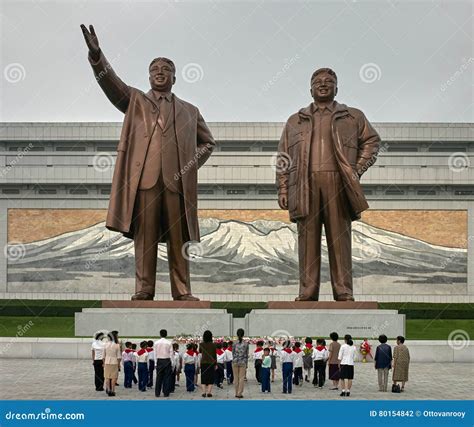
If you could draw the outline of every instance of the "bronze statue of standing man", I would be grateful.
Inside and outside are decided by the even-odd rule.
[[[360,218],[361,213],[368,208],[359,179],[366,170],[375,162],[381,138],[360,110],[339,103],[334,100],[337,93],[337,77],[334,71],[328,68],[322,68],[315,71],[311,78],[311,93],[314,100],[308,107],[303,108],[289,118],[283,131],[278,150],[277,175],[279,204],[281,208],[289,211],[290,220],[297,223],[300,278],[300,291],[296,301],[315,301],[319,300],[320,284],[321,240],[322,226],[324,225],[327,243],[333,297],[337,301],[353,301],[352,257],[351,250],[351,222]]]
[[[185,249],[188,242],[199,241],[199,233],[197,213],[197,170],[207,161],[215,146],[215,142],[197,107],[178,98],[171,90],[176,80],[174,63],[169,59],[161,57],[154,59],[149,66],[149,79],[151,90],[145,93],[124,83],[115,73],[99,47],[98,39],[92,25],[89,29],[81,25],[84,37],[89,50],[89,60],[97,81],[112,104],[125,114],[117,155],[106,222],[106,227],[134,240],[136,276],[136,291],[131,300],[152,300],[155,293],[158,242],[166,242],[172,295],[174,300],[193,301],[199,300],[191,294],[189,267]]]

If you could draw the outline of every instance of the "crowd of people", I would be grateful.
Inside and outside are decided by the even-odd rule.
[[[154,391],[156,397],[168,397],[180,383],[180,379],[184,377],[186,391],[192,393],[199,389],[203,398],[212,397],[213,387],[223,388],[225,384],[235,386],[235,398],[243,398],[249,362],[253,363],[255,378],[263,393],[270,393],[275,379],[275,374],[280,364],[282,375],[282,393],[292,394],[296,385],[300,387],[305,383],[311,383],[315,387],[322,389],[328,378],[331,390],[340,391],[340,397],[350,397],[354,375],[354,367],[358,352],[351,335],[345,335],[343,344],[339,343],[339,335],[335,332],[331,333],[329,346],[324,338],[314,339],[308,336],[302,341],[287,339],[280,343],[271,340],[255,340],[255,349],[250,352],[251,340],[244,338],[244,329],[237,329],[237,340],[214,339],[211,331],[205,331],[200,342],[186,342],[185,348],[167,338],[167,331],[162,329],[158,340],[143,340],[138,345],[129,341],[122,342],[117,331],[96,333],[92,346],[92,356],[96,391],[106,391],[108,396],[115,396],[119,372],[123,369],[123,388],[132,388],[135,384],[140,392]],[[379,391],[384,392],[388,390],[389,372],[392,368],[392,392],[403,392],[408,378],[410,355],[403,336],[397,337],[397,345],[392,349],[385,335],[380,335],[373,361],[377,372]],[[365,362],[368,354],[372,357],[370,344],[365,339],[359,349]]]

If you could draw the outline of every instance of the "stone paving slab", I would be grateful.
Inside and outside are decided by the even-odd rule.
[[[103,399],[126,400],[147,400],[156,399],[152,389],[144,393],[137,390],[136,386],[132,389],[125,389],[121,386],[117,387],[116,397],[110,398],[103,392],[96,392],[93,383],[93,369],[92,362],[87,360],[45,359],[1,359],[0,364],[0,399],[66,400],[98,400]],[[448,400],[469,400],[474,398],[472,379],[474,375],[474,363],[411,363],[410,368],[410,376],[404,393],[398,394],[378,392],[377,375],[372,363],[357,363],[355,367],[355,379],[350,398],[344,399],[361,400],[429,400],[433,399]],[[254,378],[254,370],[251,366],[247,371],[248,380],[244,392],[245,399],[279,400],[318,399],[328,400],[341,399],[338,392],[329,390],[331,385],[327,382],[323,389],[314,388],[311,383],[305,383],[302,387],[296,386],[290,396],[282,393],[281,369],[277,370],[275,382],[271,384],[272,392],[263,394]],[[203,399],[200,392],[189,393],[185,391],[183,375],[175,392],[169,399],[183,399],[198,400]],[[224,385],[224,389],[213,388],[213,399],[235,399],[233,386]],[[119,383],[123,384],[123,370],[119,377]]]

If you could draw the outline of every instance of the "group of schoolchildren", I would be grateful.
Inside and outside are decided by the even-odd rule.
[[[311,381],[311,374],[314,369],[312,384],[316,387],[322,389],[326,381],[326,371],[328,367],[328,377],[332,382],[332,390],[341,390],[340,396],[349,396],[354,376],[354,365],[357,349],[350,335],[345,335],[343,345],[338,342],[339,336],[334,332],[330,334],[331,342],[328,347],[324,338],[317,339],[315,346],[311,337],[305,338],[304,343],[287,340],[283,342],[281,349],[277,349],[273,341],[258,340],[252,356],[255,369],[255,377],[263,393],[271,393],[271,382],[274,382],[278,358],[281,363],[283,394],[291,394],[294,386],[300,386]],[[118,364],[122,364],[124,373],[124,388],[132,388],[132,384],[138,384],[138,390],[144,392],[154,385],[154,372],[162,358],[154,352],[162,352],[152,340],[144,340],[138,345],[129,341],[125,342],[120,361],[120,348],[122,344],[116,338]],[[201,356],[198,344],[193,342],[186,344],[186,351],[180,352],[179,343],[165,340],[170,351],[166,350],[165,355],[171,362],[171,376],[165,396],[170,392],[174,392],[182,373],[184,373],[187,392],[196,391],[201,365]],[[234,383],[233,360],[233,341],[215,342],[215,358],[216,362],[214,382],[217,387],[222,388],[225,381],[229,384]],[[107,372],[107,359],[102,353],[98,335],[93,345],[94,367],[96,371],[96,390],[103,390],[103,373],[98,375],[104,357]],[[106,372],[106,378],[117,378],[117,373],[108,376]],[[159,388],[158,380],[155,385]]]
[[[124,388],[132,388],[132,384],[138,384],[138,390],[145,391],[149,388],[153,388],[153,378],[155,370],[155,361],[154,342],[151,340],[140,342],[138,350],[136,344],[127,341],[122,356],[122,362],[124,374]],[[174,356],[171,361],[172,367],[171,392],[174,392],[176,386],[179,386],[180,375],[184,373],[186,384],[186,391],[191,392],[196,390],[200,368],[200,356],[197,343],[187,343],[185,353],[179,352],[179,343],[172,343]],[[216,344],[216,354],[217,364],[215,385],[222,389],[225,379],[229,385],[233,383],[232,360],[232,341]]]
[[[342,389],[341,396],[350,396],[350,391],[354,374],[354,364],[356,353],[356,348],[350,335],[344,337],[345,341],[342,345],[338,343],[339,335],[333,331],[330,336],[332,341],[328,349],[325,340],[321,338],[317,339],[314,347],[312,337],[306,337],[303,349],[300,341],[292,344],[289,339],[284,342],[280,351],[276,349],[273,342],[269,341],[265,348],[263,340],[257,341],[253,356],[256,380],[261,387],[263,393],[272,392],[270,383],[274,381],[277,364],[276,359],[280,358],[283,381],[283,394],[291,394],[294,386],[302,386],[304,382],[310,382],[311,372],[314,368],[314,376],[312,382],[314,387],[323,388],[326,380],[326,369],[329,365],[329,377],[333,383],[331,390],[338,390],[340,385]]]

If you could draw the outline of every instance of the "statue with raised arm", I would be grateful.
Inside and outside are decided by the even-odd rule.
[[[277,165],[278,201],[281,208],[289,211],[290,220],[297,223],[300,279],[300,291],[296,301],[315,301],[319,300],[320,284],[321,236],[323,224],[325,229],[333,295],[335,301],[354,301],[353,290],[351,240],[351,222],[360,218],[362,212],[368,208],[360,182],[360,177],[376,160],[380,142],[380,137],[360,110],[339,103],[334,100],[337,93],[337,77],[334,71],[328,68],[320,68],[313,73],[310,84],[313,102],[290,117],[285,125],[278,148]]]
[[[118,77],[100,49],[98,39],[92,25],[88,28],[80,25],[89,51],[89,60],[97,81],[107,97],[115,107],[125,114],[117,155],[106,222],[107,228],[134,240],[136,276],[135,281],[136,291],[131,300],[153,300],[155,293],[158,242],[166,242],[172,295],[174,300],[189,301],[199,300],[191,294],[189,267],[186,247],[189,243],[200,240],[197,213],[197,170],[207,161],[215,146],[215,141],[198,108],[179,98],[171,91],[176,80],[174,63],[169,58],[159,57],[152,60],[149,67],[149,80],[151,88],[147,93],[127,85]]]

